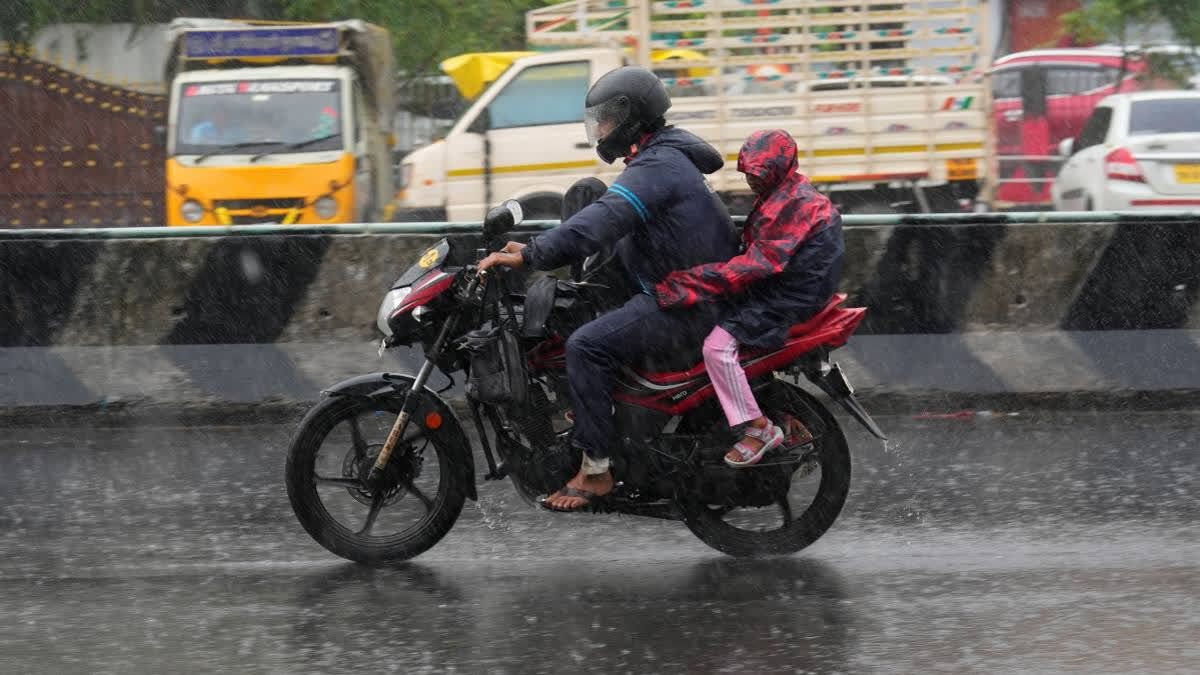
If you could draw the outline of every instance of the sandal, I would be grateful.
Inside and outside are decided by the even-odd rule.
[[[735,444],[729,453],[724,456],[725,463],[730,467],[739,468],[753,465],[760,461],[766,453],[779,447],[784,443],[784,430],[769,422],[762,430],[749,425],[743,432],[744,436],[757,439],[764,443],[757,451],[740,441]],[[730,458],[735,453],[741,458]]]
[[[547,510],[564,513],[568,512],[581,511],[596,503],[608,495],[597,495],[594,491],[569,487],[564,487],[540,501],[540,505]],[[549,503],[549,499],[554,496],[584,499],[584,502],[572,508],[559,508],[554,506]]]
[[[788,448],[793,448],[810,444],[814,441],[814,437],[809,429],[799,420],[789,415],[784,417],[784,422],[781,426],[785,432],[785,437],[784,446]]]

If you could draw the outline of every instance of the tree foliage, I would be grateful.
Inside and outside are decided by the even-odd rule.
[[[1200,39],[1200,33],[1197,29],[1200,18],[1200,8],[1191,3],[1174,0],[1092,0],[1078,10],[1064,15],[1064,24],[1067,32],[1079,42],[1086,44],[1109,42],[1130,45],[1140,44],[1140,37],[1152,33],[1156,26],[1169,26],[1182,42],[1195,45]]]
[[[1143,38],[1154,33],[1156,28],[1167,26],[1174,33],[1177,42],[1194,50],[1200,45],[1200,7],[1196,3],[1177,0],[1090,0],[1081,9],[1064,15],[1064,26],[1067,32],[1079,44],[1116,43],[1128,52],[1148,47]],[[1152,74],[1181,84],[1186,80],[1194,66],[1194,58],[1185,53],[1178,54],[1150,53],[1149,62]],[[1126,56],[1122,58],[1121,78],[1126,71]]]
[[[324,20],[358,18],[387,27],[391,30],[395,41],[397,63],[401,69],[411,73],[435,72],[437,63],[452,55],[475,51],[516,50],[524,47],[524,11],[549,3],[539,0],[414,0],[293,0],[283,12],[285,18],[301,20]]]
[[[551,3],[544,0],[68,0],[0,0],[0,37],[17,42],[26,40],[41,27],[53,23],[76,22],[90,23],[109,22],[154,23],[168,21],[179,16],[304,20],[361,19],[387,27],[394,36],[397,67],[414,74],[434,72],[441,59],[464,52],[521,49],[524,45],[524,11]]]

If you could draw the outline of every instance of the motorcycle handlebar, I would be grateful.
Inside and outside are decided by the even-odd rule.
[[[486,283],[487,279],[479,275],[477,265],[470,265],[462,269],[462,273],[463,277],[469,280],[466,286],[462,291],[461,298],[469,304],[477,304],[481,299],[480,286]]]

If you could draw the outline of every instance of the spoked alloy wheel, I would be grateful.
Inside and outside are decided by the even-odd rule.
[[[774,499],[772,504],[755,507],[737,507],[691,502],[683,505],[685,523],[694,534],[711,547],[734,556],[778,555],[796,552],[812,544],[832,526],[844,505],[849,488],[851,465],[847,442],[834,417],[818,400],[799,388],[777,380],[759,401],[763,411],[774,422],[781,425],[790,418],[800,421],[812,436],[810,441],[796,426],[789,430],[789,441],[783,449],[770,452],[756,466],[729,470],[739,472],[739,480],[763,481]]]
[[[369,473],[399,412],[398,402],[369,400],[362,398],[334,397],[324,400],[307,414],[292,444],[287,461],[286,476],[289,497],[299,521],[316,541],[337,555],[366,564],[382,564],[410,559],[429,549],[449,531],[461,511],[467,493],[461,475],[450,463],[452,454],[415,416],[390,458],[379,490],[368,488],[363,480]]]

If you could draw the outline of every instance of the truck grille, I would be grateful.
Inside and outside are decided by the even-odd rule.
[[[280,224],[285,216],[278,214],[270,214],[260,217],[249,215],[231,215],[230,219],[234,225],[272,224]]]
[[[305,202],[303,198],[279,198],[275,199],[252,199],[230,200],[216,200],[213,208],[225,208],[231,211],[241,211],[259,208],[271,210],[289,210],[295,208],[303,208]]]

